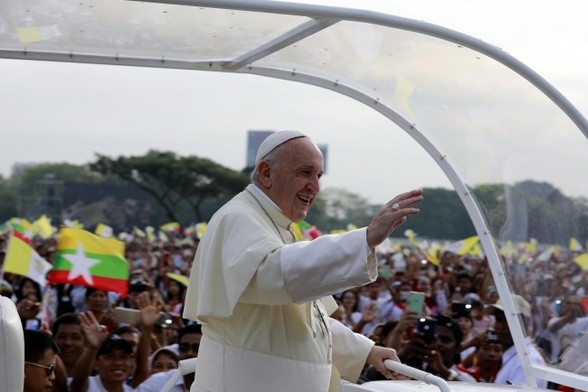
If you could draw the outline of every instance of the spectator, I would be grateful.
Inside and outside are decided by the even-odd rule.
[[[197,324],[191,324],[179,330],[179,342],[178,346],[179,354],[178,359],[181,361],[197,357],[202,337],[201,325]],[[160,372],[153,374],[138,387],[135,392],[160,392],[163,386],[171,379],[176,370],[172,369],[164,372]],[[189,373],[180,378],[174,386],[171,392],[181,392],[189,390],[194,380],[194,373]]]
[[[168,348],[161,348],[153,354],[151,361],[150,371],[151,375],[162,372],[167,372],[178,368],[179,357],[174,351]],[[143,384],[147,383],[149,379],[148,379],[143,382]]]
[[[52,390],[55,377],[55,371],[57,356],[59,349],[51,337],[43,332],[28,330],[24,330],[24,341],[25,349],[24,358],[25,362],[24,383],[24,392],[45,392]]]
[[[22,277],[18,286],[14,292],[16,298],[16,302],[31,303],[39,304],[38,308],[39,312],[41,310],[42,294],[39,284],[33,280],[27,277]],[[42,323],[40,315],[38,311],[35,315],[31,314],[26,317],[22,317],[23,324],[23,328],[37,331],[41,329]]]
[[[567,297],[561,301],[561,313],[559,317],[553,317],[548,321],[547,328],[551,334],[550,338],[551,344],[551,352],[550,361],[553,365],[558,362],[559,357],[568,344],[570,343],[588,329],[588,317],[579,297],[573,295]]]
[[[419,333],[415,334],[405,347],[399,350],[398,354],[401,360],[407,364],[416,368],[427,371],[448,381],[475,381],[473,377],[465,372],[458,369],[457,365],[460,361],[459,354],[459,349],[462,338],[462,334],[461,329],[456,321],[450,317],[443,315],[439,315],[434,318],[436,321],[436,332],[433,336],[434,339],[432,343],[426,342],[423,334]]]
[[[73,313],[66,313],[55,320],[52,327],[52,332],[56,343],[59,348],[59,355],[65,367],[68,378],[68,382],[70,382],[76,364],[84,349],[85,343],[85,338],[78,315]]]
[[[76,365],[73,378],[70,387],[70,392],[104,392],[130,391],[148,377],[148,358],[152,325],[159,319],[159,311],[150,301],[149,293],[145,292],[136,298],[141,314],[141,325],[142,331],[136,358],[133,354],[132,344],[118,335],[108,334],[104,326],[100,325],[91,311],[84,312],[79,316],[88,345]],[[134,367],[135,370],[133,374],[132,387],[126,383]],[[98,374],[90,377],[91,372],[94,368]]]
[[[479,382],[493,383],[499,370],[501,369],[503,349],[498,339],[498,335],[493,330],[489,330],[482,336],[486,337],[474,353],[474,366],[467,368],[461,364],[457,364],[459,369],[466,372],[474,377]]]
[[[516,351],[510,330],[508,326],[501,301],[499,301],[495,304],[489,305],[486,310],[488,314],[493,315],[495,319],[494,329],[503,348],[502,366],[496,376],[494,383],[501,384],[526,384],[525,374],[522,367],[521,360],[518,356]],[[531,306],[525,299],[518,295],[514,295],[513,300],[515,304],[515,309],[522,319],[523,325],[526,325],[528,319],[531,315]],[[545,361],[540,353],[533,343],[530,337],[527,337],[526,344],[528,355],[531,362],[536,364],[545,365]],[[544,380],[538,379],[537,383],[540,388],[546,388],[548,383]]]

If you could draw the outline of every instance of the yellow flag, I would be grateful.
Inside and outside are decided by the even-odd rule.
[[[588,253],[584,253],[574,258],[574,262],[578,265],[583,269],[588,269]]]
[[[42,215],[41,217],[36,220],[33,224],[34,231],[39,234],[40,238],[46,239],[52,236],[56,232],[56,228],[51,225],[51,221],[46,215]]]

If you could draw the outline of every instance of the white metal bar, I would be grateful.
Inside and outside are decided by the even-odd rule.
[[[387,368],[398,373],[402,374],[417,380],[422,381],[428,384],[436,385],[440,390],[442,392],[452,392],[447,382],[441,378],[430,373],[425,372],[421,370],[405,365],[401,363],[390,360],[385,360],[384,363]]]
[[[252,63],[290,45],[316,33],[338,22],[338,19],[328,18],[312,19],[304,23],[292,30],[262,45],[243,55],[238,57],[222,68],[226,70],[235,70]]]

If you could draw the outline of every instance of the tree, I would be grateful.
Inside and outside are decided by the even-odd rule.
[[[0,222],[3,222],[13,217],[17,217],[17,198],[16,194],[14,190],[7,181],[0,177]]]
[[[104,175],[108,174],[115,175],[150,194],[165,211],[168,218],[173,221],[178,221],[177,210],[180,205],[185,202],[192,208],[197,221],[202,221],[202,215],[200,207],[205,199],[212,198],[218,198],[241,191],[248,182],[247,176],[242,173],[229,169],[210,160],[194,156],[180,157],[172,152],[162,152],[151,149],[145,156],[120,157],[113,159],[107,156],[98,154],[96,162],[89,165],[92,169]]]

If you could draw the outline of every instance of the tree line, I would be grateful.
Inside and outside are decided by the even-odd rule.
[[[152,150],[142,156],[120,156],[115,158],[98,154],[95,161],[85,165],[75,165],[68,163],[49,163],[23,168],[6,179],[0,177],[0,223],[14,217],[35,219],[42,214],[49,215],[57,226],[66,219],[85,217],[89,224],[104,223],[125,231],[137,226],[148,224],[157,227],[165,222],[176,221],[183,225],[208,221],[214,212],[249,183],[250,167],[237,172],[211,160],[194,156],[179,156],[172,152]],[[470,190],[483,208],[492,232],[514,241],[527,241],[531,238],[553,242],[554,238],[564,244],[572,236],[585,243],[588,239],[588,200],[568,198],[549,184],[526,181],[507,187],[502,184],[484,184]],[[465,238],[475,234],[474,226],[455,190],[439,188],[423,188],[426,196],[420,207],[422,213],[411,218],[395,236],[402,237],[405,229],[411,229],[420,237],[451,240]],[[346,228],[350,225],[361,227],[367,225],[380,206],[371,204],[363,197],[344,189],[329,188],[322,190],[306,220],[325,233]],[[507,214],[508,209],[525,212],[524,225],[511,226]]]

